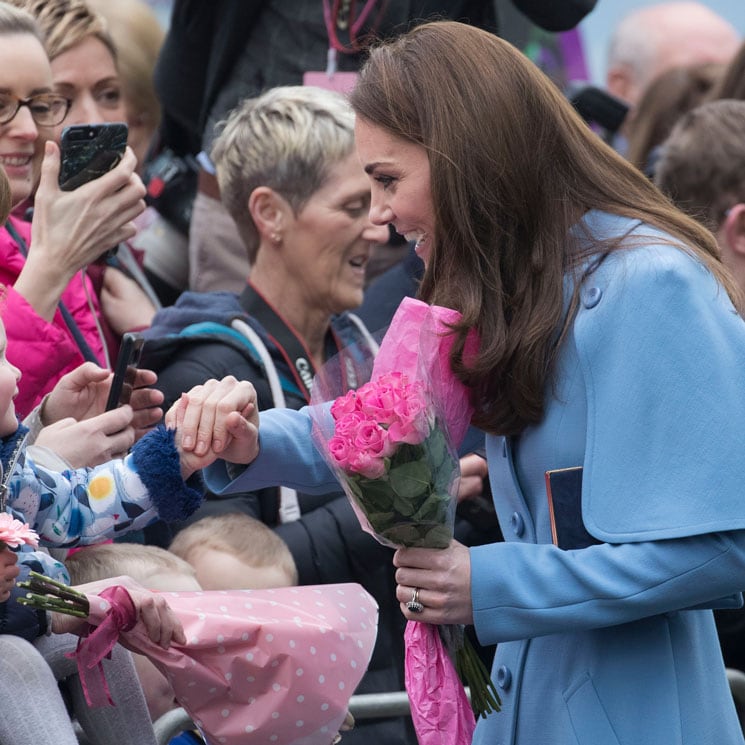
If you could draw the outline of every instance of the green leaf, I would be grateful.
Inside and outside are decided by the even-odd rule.
[[[399,465],[391,469],[389,476],[391,486],[395,493],[401,497],[408,499],[412,499],[428,490],[431,486],[431,471],[427,463],[423,459]]]
[[[396,513],[391,511],[392,512],[366,512],[366,514],[371,526],[376,533],[382,534],[393,526],[395,522]]]
[[[447,515],[447,509],[449,502],[449,496],[437,492],[433,492],[421,503],[418,509],[412,516],[412,521],[417,522],[443,522]]]
[[[425,547],[434,548],[446,548],[449,544],[453,536],[453,532],[449,526],[439,524],[430,528],[424,537],[424,541],[421,545]]]
[[[382,534],[384,538],[395,544],[410,547],[424,547],[425,534],[420,526],[409,523],[400,523],[387,530]]]

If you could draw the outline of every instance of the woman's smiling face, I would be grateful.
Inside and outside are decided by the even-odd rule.
[[[43,156],[44,142],[51,134],[51,129],[38,127],[33,120],[28,106],[21,106],[12,120],[0,126],[0,163],[9,179],[13,206],[19,204],[30,196],[36,185]],[[52,73],[46,53],[40,41],[30,33],[3,35],[0,41],[0,95],[10,100],[25,99],[38,94],[52,92]]]
[[[370,221],[377,225],[393,224],[395,231],[416,242],[416,252],[427,264],[435,238],[435,223],[430,181],[430,169],[428,155],[423,147],[397,137],[357,116],[355,131],[355,137],[358,156],[372,183],[371,196]]]
[[[331,167],[324,183],[310,198],[285,229],[283,254],[287,271],[309,308],[322,308],[330,314],[338,313],[357,307],[362,303],[365,280],[365,269],[373,244],[386,242],[390,234],[384,224],[374,225],[369,218],[370,186],[355,154],[351,154]]]

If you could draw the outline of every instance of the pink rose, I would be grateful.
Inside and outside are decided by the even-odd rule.
[[[367,453],[374,457],[383,457],[390,454],[388,451],[388,438],[386,430],[381,427],[374,422],[370,421],[361,423],[358,429],[353,442],[353,446],[356,450]]]
[[[351,390],[344,396],[337,398],[331,406],[331,413],[334,419],[337,420],[347,414],[359,409],[359,404],[356,391]]]
[[[384,475],[386,470],[384,458],[377,457],[366,451],[358,451],[353,454],[349,462],[349,469],[354,472],[369,479],[377,479]]]
[[[334,429],[335,435],[346,438],[349,442],[353,441],[356,434],[360,426],[369,420],[361,411],[352,411],[337,420]]]
[[[397,402],[395,409],[396,419],[389,427],[388,436],[394,443],[403,442],[411,444],[418,444],[424,441],[429,432],[428,410],[427,403],[421,385],[411,385],[407,397]]]
[[[361,410],[381,424],[389,424],[396,420],[395,408],[398,403],[406,397],[408,387],[405,383],[405,377],[398,374],[389,374],[361,387],[358,392],[358,396]]]
[[[341,468],[345,470],[349,468],[349,455],[351,451],[350,443],[346,438],[335,435],[328,442],[328,450],[335,463]]]

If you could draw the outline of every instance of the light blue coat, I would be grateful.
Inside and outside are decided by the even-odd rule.
[[[745,326],[726,295],[700,264],[646,227],[625,219],[591,212],[586,223],[599,236],[634,232],[647,237],[627,250],[614,253],[584,282],[578,314],[561,351],[556,388],[549,394],[544,420],[514,440],[486,437],[490,479],[506,543],[471,548],[471,587],[476,631],[483,644],[499,643],[492,673],[502,695],[503,711],[479,722],[474,739],[477,745],[722,745],[744,742],[727,684],[711,611],[745,586],[745,503],[742,468],[745,439]],[[311,484],[326,491],[335,481],[312,446],[308,413],[278,410],[261,414],[261,455],[228,489],[237,490],[281,483],[308,491]],[[583,521],[590,532],[605,543],[572,552],[552,546],[544,479],[544,470],[583,465]],[[211,487],[227,486],[219,466],[207,475]]]

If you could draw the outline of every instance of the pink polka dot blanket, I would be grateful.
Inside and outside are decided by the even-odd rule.
[[[121,585],[89,597],[91,631],[80,643],[76,653],[78,666],[92,700],[101,696],[106,686],[91,676],[102,674],[101,661],[121,635],[129,648],[145,655],[167,676],[178,700],[211,745],[311,745],[331,742],[346,714],[349,700],[369,664],[377,631],[377,603],[360,585],[350,583],[261,590],[183,592],[161,593],[182,624],[188,641],[185,645],[173,644],[166,651],[152,642],[142,626],[128,592]],[[91,705],[107,702],[91,700]]]

